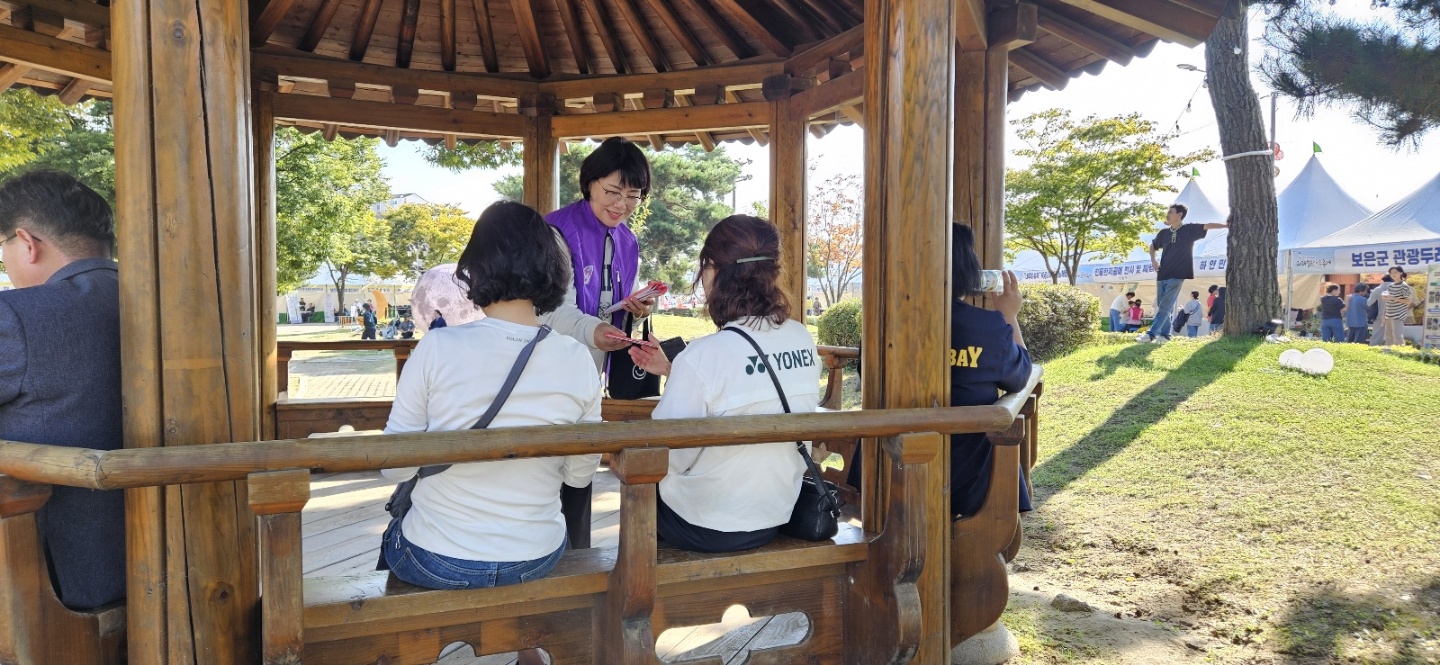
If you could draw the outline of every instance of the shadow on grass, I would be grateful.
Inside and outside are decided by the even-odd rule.
[[[1229,372],[1264,341],[1260,337],[1225,339],[1205,344],[1177,368],[1149,386],[1114,411],[1106,420],[1064,451],[1050,458],[1033,470],[1033,483],[1050,491],[1034,498],[1037,504],[1124,450],[1148,428],[1160,422],[1194,394]],[[1091,380],[1100,380],[1109,377],[1121,366],[1149,366],[1149,356],[1158,348],[1153,345],[1136,345],[1098,362],[1100,370]]]
[[[1436,662],[1435,642],[1440,639],[1440,577],[1436,577],[1417,590],[1387,593],[1375,591],[1357,594],[1324,588],[1296,598],[1277,623],[1281,642],[1279,649],[1289,663],[1339,662],[1348,659],[1383,665],[1404,665]]]

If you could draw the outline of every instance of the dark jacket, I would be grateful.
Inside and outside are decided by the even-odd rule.
[[[60,269],[44,285],[0,292],[0,440],[112,450],[122,447],[121,383],[118,285],[116,264],[108,259],[82,259]],[[125,551],[123,493],[54,486],[51,498],[38,514],[40,534],[51,561],[57,594],[64,604],[76,609],[97,607],[125,597]]]

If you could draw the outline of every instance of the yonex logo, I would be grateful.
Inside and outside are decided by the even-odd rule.
[[[757,370],[761,373],[765,373],[766,369],[765,365],[759,356],[748,356],[750,363],[746,368],[747,375],[751,375],[755,374]]]

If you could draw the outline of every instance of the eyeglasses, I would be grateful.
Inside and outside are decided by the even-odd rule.
[[[602,186],[601,199],[607,205],[612,205],[624,201],[628,207],[638,207],[645,198],[644,194],[628,196],[621,192],[610,189]]]
[[[12,240],[18,237],[18,233],[14,233],[7,237],[3,240],[0,240],[0,257],[3,257],[3,250],[5,245]]]

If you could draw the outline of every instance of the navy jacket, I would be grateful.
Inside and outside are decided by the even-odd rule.
[[[951,406],[976,406],[993,404],[1002,392],[1022,389],[1028,381],[1032,368],[1032,361],[1027,350],[1014,342],[1012,329],[1000,313],[976,307],[957,299],[952,305],[951,341],[949,355],[951,382]],[[984,433],[951,435],[951,515],[973,515],[983,506],[993,465],[993,449]],[[1030,511],[1030,501],[1025,483],[1021,482],[1020,511]]]
[[[110,259],[77,260],[60,269],[44,285],[0,292],[0,440],[111,450],[122,447],[122,416],[118,285],[116,264]],[[51,498],[38,514],[41,539],[50,559],[57,595],[66,606],[76,609],[94,608],[125,597],[125,550],[123,493],[54,486]]]

